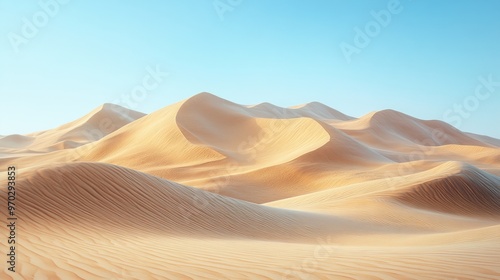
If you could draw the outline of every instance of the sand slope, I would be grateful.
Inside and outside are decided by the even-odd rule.
[[[6,166],[16,165],[18,172],[18,273],[12,274],[5,269],[0,272],[0,279],[500,279],[500,139],[462,132],[442,122],[422,120],[391,110],[370,113],[360,118],[353,118],[317,102],[285,108],[266,103],[249,106],[239,105],[208,93],[202,93],[147,115],[106,103],[80,119],[53,129],[27,135],[9,135],[0,137],[0,177],[1,209],[6,207]],[[7,238],[7,231],[2,227],[1,238]],[[7,248],[2,241],[0,248],[3,253]],[[5,213],[1,211],[0,216],[5,222]]]
[[[138,112],[124,108],[118,105],[110,104],[105,104],[95,109],[83,117],[54,129],[34,133],[23,136],[21,135],[11,135],[0,139],[0,151],[11,154],[27,152],[36,153],[50,152],[63,149],[72,149],[88,143],[96,141],[119,128],[144,116],[143,113]]]

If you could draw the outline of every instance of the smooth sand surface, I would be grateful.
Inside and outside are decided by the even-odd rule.
[[[10,273],[4,264],[0,279],[500,279],[500,139],[462,132],[443,122],[422,120],[391,110],[370,113],[360,118],[353,118],[317,102],[282,109],[269,103],[247,106],[239,105],[207,93],[202,93],[147,115],[110,104],[105,104],[79,119],[54,129],[25,135],[8,135],[0,138],[1,220],[6,221],[7,166],[17,166],[17,273]],[[2,227],[0,238],[7,240],[7,229]],[[0,245],[2,254],[8,250],[3,240]]]

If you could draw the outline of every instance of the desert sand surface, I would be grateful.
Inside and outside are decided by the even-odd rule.
[[[201,93],[147,115],[112,104],[105,104],[79,119],[53,129],[24,135],[8,135],[0,137],[1,221],[7,221],[7,166],[16,166],[17,261],[15,274],[3,266],[0,279],[500,279],[500,139],[463,132],[443,122],[418,119],[394,110],[373,112],[356,119],[317,102],[285,108],[266,103],[248,106],[233,103],[208,93]],[[6,259],[8,231],[2,226],[0,250]]]

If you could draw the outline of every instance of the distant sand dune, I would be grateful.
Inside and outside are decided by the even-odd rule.
[[[85,116],[79,119],[61,126],[55,129],[33,133],[25,136],[17,135],[8,136],[0,140],[0,149],[10,153],[20,153],[28,151],[33,152],[49,152],[64,149],[72,149],[77,147],[97,140],[121,127],[142,117],[144,114],[134,111],[126,109],[117,105],[106,104],[97,108]]]

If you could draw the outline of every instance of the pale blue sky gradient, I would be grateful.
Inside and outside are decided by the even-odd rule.
[[[342,42],[353,44],[355,27],[363,28],[373,19],[370,12],[385,9],[390,1],[280,0],[244,0],[221,19],[214,8],[212,0],[89,1],[71,0],[61,8],[37,34],[15,52],[9,40],[10,33],[22,34],[23,16],[29,20],[41,9],[37,1],[0,0],[0,90],[1,96],[0,135],[30,132],[52,128],[80,117],[104,102],[112,102],[138,85],[146,74],[146,67],[158,65],[171,75],[135,109],[148,113],[203,91],[207,91],[235,102],[245,104],[268,102],[281,106],[289,106],[315,101],[319,101],[347,114],[358,117],[371,111],[391,108],[420,118],[445,120],[444,114],[473,94],[479,83],[478,77],[492,75],[494,81],[500,81],[500,1],[447,1],[399,0],[402,9],[379,34],[348,63],[339,47]],[[462,130],[500,138],[500,86],[489,98],[479,103],[478,108],[458,127]]]

